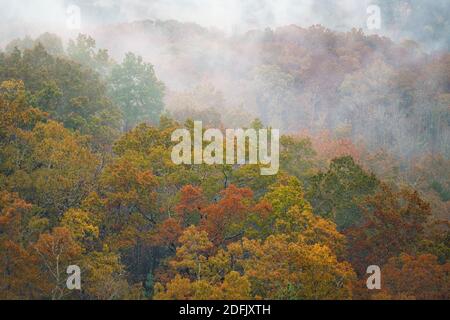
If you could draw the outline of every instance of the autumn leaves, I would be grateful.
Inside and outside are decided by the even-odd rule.
[[[156,284],[156,298],[162,299],[205,298],[211,297],[221,299],[247,299],[261,297],[272,299],[291,299],[351,298],[350,284],[355,276],[349,263],[340,263],[336,256],[337,252],[342,253],[344,238],[335,230],[335,226],[320,218],[313,216],[295,181],[291,180],[273,187],[271,192],[266,197],[255,203],[251,191],[231,186],[223,192],[221,200],[217,203],[207,204],[201,196],[201,191],[190,186],[184,188],[177,210],[184,221],[191,219],[191,215],[201,216],[198,227],[190,226],[180,235],[178,247],[174,258],[168,261],[166,274],[173,274],[174,278]],[[282,198],[278,197],[282,194],[292,193],[292,197]],[[272,234],[265,237],[264,233]]]
[[[275,175],[279,169],[279,130],[275,129],[259,129],[258,131],[253,128],[245,129],[226,129],[226,141],[221,130],[212,128],[208,128],[203,132],[202,121],[194,121],[193,136],[193,140],[188,129],[176,129],[172,134],[171,141],[179,143],[173,147],[171,155],[172,161],[176,164],[194,164],[198,165],[204,163],[209,165],[220,164],[234,165],[257,164],[262,164],[261,171],[261,175]],[[204,142],[210,142],[204,147]],[[268,135],[271,139],[268,143]],[[270,156],[268,151],[270,146]]]

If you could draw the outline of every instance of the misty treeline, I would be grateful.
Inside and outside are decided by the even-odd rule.
[[[243,35],[229,37],[217,31],[212,31],[191,23],[179,23],[175,21],[144,21],[103,28],[96,31],[96,38],[102,46],[109,48],[114,56],[121,57],[129,47],[153,63],[161,78],[176,93],[168,92],[166,107],[180,115],[191,113],[188,109],[201,110],[208,109],[212,121],[220,118],[227,125],[243,125],[256,116],[264,122],[289,134],[305,130],[315,133],[326,129],[357,142],[361,141],[372,150],[381,148],[408,159],[426,153],[449,155],[449,76],[450,60],[448,51],[425,53],[418,44],[410,40],[394,43],[390,39],[376,35],[366,36],[359,30],[354,29],[348,32],[333,32],[321,26],[315,26],[305,29],[293,25],[273,30],[251,31]]]
[[[235,38],[223,38],[195,25],[172,22],[142,23],[118,27],[110,40],[125,48],[131,33],[154,35],[173,45],[160,48],[155,40],[154,50],[167,53],[167,62],[148,60],[130,52],[115,60],[90,37],[83,34],[65,44],[53,34],[14,40],[0,55],[0,298],[12,299],[449,299],[449,223],[450,193],[449,132],[450,54],[425,54],[415,42],[396,43],[355,30],[339,34],[319,26],[303,29],[293,26],[279,29],[251,32]],[[206,127],[278,127],[286,134],[281,137],[280,172],[274,176],[261,176],[258,165],[231,166],[225,165],[174,165],[171,160],[171,133],[178,128],[193,129],[193,120],[202,120]],[[77,264],[82,269],[82,291],[66,289],[66,267]],[[382,272],[382,290],[368,291],[366,285],[368,265],[380,265]]]

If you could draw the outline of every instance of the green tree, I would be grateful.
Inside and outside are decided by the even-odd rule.
[[[380,181],[372,174],[367,173],[349,156],[333,160],[328,171],[324,173],[320,173],[316,175],[311,179],[307,194],[307,198],[313,207],[315,213],[323,217],[333,220],[341,230],[349,227],[360,221],[362,214],[358,205],[363,201],[366,196],[373,194]]]
[[[83,34],[79,34],[75,40],[70,39],[68,44],[67,49],[68,56],[73,60],[81,64],[86,66],[95,71],[104,77],[108,75],[112,66],[112,62],[110,58],[107,50],[103,49],[96,49],[96,41],[91,37]]]
[[[164,84],[157,79],[152,65],[144,62],[142,58],[132,53],[127,53],[121,65],[115,66],[112,70],[110,80],[110,94],[113,100],[120,108],[124,117],[124,128],[126,132],[131,129],[140,122],[149,122],[156,123],[163,109]]]

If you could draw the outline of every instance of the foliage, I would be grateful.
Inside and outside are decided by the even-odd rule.
[[[164,91],[164,84],[157,79],[152,65],[144,62],[142,58],[131,53],[127,53],[121,65],[114,66],[111,72],[111,76],[109,80],[110,94],[112,99],[120,108],[124,116],[124,127],[126,132],[139,123],[148,121],[154,123],[158,122],[159,116],[163,109],[163,104],[162,100]]]
[[[113,61],[106,50],[97,49],[94,39],[84,34],[69,42],[66,53],[57,37],[47,33],[35,40],[27,38],[12,42],[0,56],[0,299],[9,299],[385,299],[449,299],[449,213],[448,111],[448,79],[440,70],[448,70],[448,56],[439,54],[427,60],[415,49],[357,31],[337,34],[317,25],[309,29],[290,27],[242,36],[250,46],[261,43],[265,49],[258,60],[253,58],[245,78],[235,86],[217,88],[207,83],[182,92],[170,91],[164,100],[165,86],[156,76],[152,65],[130,52],[120,65]],[[280,172],[273,176],[261,176],[258,165],[176,165],[171,161],[172,133],[177,128],[193,129],[193,118],[204,119],[206,127],[216,126],[222,130],[234,116],[242,126],[260,129],[273,122],[288,129],[281,138]],[[367,266],[376,264],[382,268],[382,290],[370,293],[365,286]],[[68,290],[65,283],[69,264],[82,268],[82,290]],[[220,116],[217,112],[229,107],[224,91],[234,88],[232,101],[246,112]],[[159,25],[172,27],[171,38],[185,36],[174,22]],[[393,143],[407,134],[411,134],[411,146]],[[374,134],[359,142],[360,134],[369,129]],[[263,119],[251,121],[246,111]],[[184,27],[204,35],[209,31]],[[340,115],[333,118],[334,106]],[[416,150],[426,150],[414,158]],[[403,56],[411,65],[398,60]],[[308,129],[298,133],[299,126]]]

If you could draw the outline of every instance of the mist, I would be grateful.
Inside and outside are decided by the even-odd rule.
[[[266,0],[261,1],[257,0],[245,1],[195,0],[181,1],[173,0],[163,1],[155,0],[151,1],[137,0],[124,1],[118,0],[98,0],[94,1],[78,0],[71,1],[63,0],[46,0],[38,2],[30,0],[15,2],[0,0],[2,11],[2,31],[12,36],[22,36],[27,32],[40,32],[36,28],[64,32],[67,10],[70,5],[80,6],[82,17],[82,29],[85,31],[91,28],[113,23],[121,23],[149,19],[167,20],[172,19],[182,22],[194,22],[208,28],[217,28],[227,32],[243,32],[256,28],[276,27],[291,24],[302,26],[307,26],[315,24],[323,24],[331,28],[363,27],[366,19],[366,9],[370,1],[345,0],[339,1],[285,0],[276,1]]]
[[[391,88],[399,84],[398,78],[411,66],[428,63],[435,52],[448,52],[449,9],[446,1],[403,0],[399,1],[371,0],[348,0],[334,1],[292,0],[266,1],[174,0],[160,1],[78,0],[10,1],[0,0],[0,46],[4,46],[13,39],[27,36],[36,37],[45,32],[55,33],[66,41],[74,38],[80,33],[91,35],[97,41],[97,48],[105,48],[116,62],[120,63],[126,52],[135,52],[154,65],[157,75],[167,86],[166,109],[176,115],[189,115],[194,110],[228,114],[221,118],[229,118],[229,123],[242,126],[257,117],[285,132],[328,130],[345,130],[348,126],[352,127],[350,135],[353,140],[363,139],[370,145],[386,148],[405,157],[422,152],[421,132],[409,117],[412,110],[424,117],[423,110],[433,112],[421,107],[431,101],[420,94],[424,79],[411,80],[412,99],[417,105],[405,110],[403,100]],[[368,5],[379,5],[381,19],[379,28],[368,28]],[[71,16],[70,6],[77,6],[80,11],[80,28],[71,28],[67,21]],[[376,83],[375,92],[351,90],[350,96],[346,96],[346,85],[352,89],[365,82],[370,86]],[[449,133],[446,127],[438,130],[445,154],[449,152],[447,144]],[[365,38],[364,50],[358,47],[363,35],[354,30],[362,30],[364,36],[375,34],[378,38]],[[334,51],[339,45],[349,51],[336,60]],[[326,39],[328,28],[339,43],[332,44]],[[435,73],[429,82],[445,78],[445,74]],[[364,111],[362,105],[372,117],[369,122],[363,122]],[[386,103],[379,98],[389,94],[391,99]],[[356,62],[354,66],[345,66],[348,62],[346,58]],[[389,50],[393,50],[398,57],[392,60]],[[355,110],[359,112],[361,119],[355,121]],[[325,29],[310,28],[315,25],[322,25]],[[302,75],[291,67],[300,68]],[[319,68],[318,75],[313,74],[315,68]],[[309,77],[308,82],[301,77]]]
[[[256,29],[275,28],[293,24],[302,27],[306,27],[319,24],[336,31],[345,31],[361,28],[365,33],[385,35],[395,40],[411,39],[423,43],[428,50],[449,49],[448,35],[450,16],[447,1],[405,0],[392,1],[380,0],[249,0],[245,1],[233,0],[228,1],[214,0],[149,0],[93,0],[48,0],[36,1],[30,0],[14,1],[0,0],[0,46],[4,46],[14,38],[28,36],[35,37],[44,32],[53,32],[66,39],[73,37],[80,32],[90,34],[99,28],[110,25],[146,20],[172,20],[195,23],[205,28],[219,30],[227,35],[240,34]],[[380,25],[376,28],[368,28],[367,22],[370,15],[368,11],[369,5],[378,5],[380,10]],[[68,24],[73,6],[78,7],[80,14],[80,25],[72,29]]]

